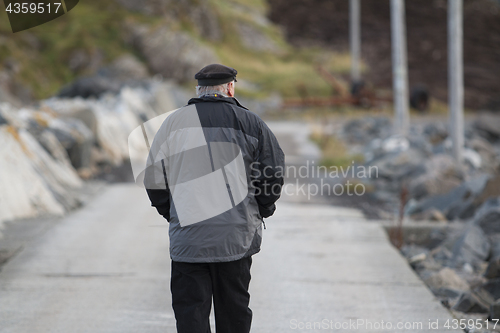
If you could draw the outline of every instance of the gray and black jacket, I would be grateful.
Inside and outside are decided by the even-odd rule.
[[[170,253],[172,260],[183,262],[221,262],[237,260],[259,252],[261,243],[263,218],[271,216],[275,210],[275,203],[280,196],[283,183],[284,155],[275,136],[264,122],[256,115],[241,105],[235,98],[207,96],[191,99],[188,104],[169,115],[159,129],[151,146],[144,182],[152,205],[169,221]]]

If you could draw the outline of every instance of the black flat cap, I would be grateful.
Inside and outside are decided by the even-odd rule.
[[[232,81],[236,81],[237,70],[220,64],[212,64],[205,67],[198,72],[195,77],[198,81],[198,86],[213,86],[222,84],[227,83]]]

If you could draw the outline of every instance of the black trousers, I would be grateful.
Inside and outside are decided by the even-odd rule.
[[[250,269],[252,261],[251,256],[236,261],[217,263],[186,263],[172,261],[171,280],[172,303],[177,325],[177,333],[210,333],[209,317],[213,297],[214,309],[217,333],[246,333],[250,332],[252,312],[248,306],[250,297],[248,290],[250,279]]]

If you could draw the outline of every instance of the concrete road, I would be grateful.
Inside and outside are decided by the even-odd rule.
[[[144,190],[131,184],[110,186],[85,208],[70,215],[28,246],[5,265],[0,274],[0,333],[30,333],[47,332],[76,333],[175,332],[175,323],[170,305],[168,235],[167,223],[150,207]],[[335,325],[350,325],[349,329],[336,330],[344,332],[425,332],[430,319],[443,325],[450,316],[418,278],[395,249],[388,242],[379,224],[365,221],[359,212],[321,205],[301,204],[285,196],[275,216],[267,220],[262,251],[254,257],[251,287],[251,307],[254,312],[253,332],[281,332],[310,331],[308,325],[335,330]],[[393,330],[375,329],[383,322],[395,325],[400,322],[406,325],[423,325],[423,329]],[[356,320],[370,320],[374,328],[370,329]],[[433,332],[450,332],[442,328]],[[351,324],[356,321],[356,330]]]
[[[54,224],[41,236],[36,236],[0,270],[0,333],[136,333],[175,332],[175,321],[172,313],[169,286],[170,264],[168,245],[168,224],[150,206],[144,190],[132,184],[109,186],[85,207]],[[277,213],[266,221],[262,251],[254,257],[250,290],[254,317],[252,333],[329,331],[346,332],[457,332],[442,327],[451,317],[414,273],[399,252],[390,245],[381,226],[374,222],[367,222],[359,211],[326,205],[327,201],[317,197],[312,201],[298,191],[295,195],[293,185],[278,203]],[[320,156],[309,141],[307,128],[299,124],[270,123],[285,151],[288,163],[297,164]],[[438,324],[438,329],[429,329],[429,322]]]
[[[8,262],[0,273],[0,332],[23,332],[27,333],[50,332],[72,333],[83,332],[175,332],[175,324],[170,306],[169,289],[168,224],[150,207],[144,190],[132,184],[113,186],[108,188],[83,209],[68,216]]]

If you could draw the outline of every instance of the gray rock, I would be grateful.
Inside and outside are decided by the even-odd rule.
[[[469,264],[473,266],[477,267],[479,263],[487,259],[490,252],[490,245],[486,236],[480,228],[472,224],[468,224],[463,230],[453,233],[443,242],[442,246],[451,252],[451,256],[448,261],[447,264],[453,267],[461,267],[465,264]]]
[[[165,16],[167,20],[175,20],[182,17],[188,20],[192,25],[198,34],[212,41],[220,41],[223,35],[222,31],[216,10],[213,9],[209,2],[205,1],[189,0],[145,0],[141,1],[131,0],[115,0],[121,5],[130,10],[140,12],[147,15],[154,16]]]
[[[500,278],[500,257],[490,259],[487,268],[484,274],[485,277],[491,279],[496,278]]]
[[[67,119],[62,119],[54,126],[50,128],[51,131],[63,146],[66,150],[70,159],[71,163],[75,169],[90,167],[90,155],[91,149],[94,143],[94,137],[92,133],[80,119],[65,118]]]
[[[387,117],[366,117],[358,119],[352,120],[346,123],[343,128],[343,135],[348,142],[355,143],[361,143],[365,144],[369,142],[374,139],[379,138],[383,139],[389,137],[392,132],[392,125],[391,120]]]
[[[443,142],[432,146],[432,153],[437,155],[438,154],[449,154],[450,152],[450,150],[445,143],[447,142],[445,141]]]
[[[500,139],[500,116],[493,114],[484,113],[480,115],[474,122],[473,126],[479,134],[489,141],[496,141]]]
[[[482,271],[485,267],[485,259],[489,256],[490,246],[486,237],[480,228],[470,223],[464,227],[459,229],[450,229],[444,241],[430,252],[430,255],[435,261],[444,266],[457,268],[465,272],[473,273],[475,271]]]
[[[38,117],[31,116],[27,119],[28,130],[36,139],[41,146],[57,161],[61,163],[71,165],[76,169],[90,166],[90,150],[94,142],[94,136],[81,120],[72,118],[60,118],[52,119],[45,117],[40,112]]]
[[[82,73],[84,72],[94,74],[103,64],[105,57],[105,53],[100,49],[98,48],[89,53],[83,49],[76,49],[71,52],[67,63],[69,68],[75,73]]]
[[[256,51],[275,53],[279,53],[281,50],[279,46],[271,39],[264,33],[256,27],[250,24],[243,22],[237,22],[236,24],[237,32],[239,33],[240,39],[244,46],[248,49]]]
[[[466,313],[488,313],[490,309],[490,305],[483,300],[474,293],[470,292],[467,292],[462,294],[456,304],[451,308],[454,310]]]
[[[97,133],[98,121],[96,116],[92,109],[86,105],[82,103],[73,103],[74,100],[65,100],[68,102],[61,105],[59,105],[60,100],[52,100],[48,100],[43,103],[52,109],[55,113],[56,112],[61,119],[76,119],[81,121],[91,132],[93,137],[96,137]]]
[[[457,218],[461,218],[463,219],[473,217],[475,209],[474,199],[482,193],[490,177],[487,175],[479,175],[463,183],[458,187],[445,194],[427,197],[417,203],[407,207],[406,210],[406,214],[412,215],[424,212],[431,209],[436,209],[444,213],[449,220],[453,220]]]
[[[100,68],[96,75],[80,78],[62,88],[58,95],[59,97],[70,98],[77,97],[88,98],[92,97],[97,98],[106,93],[117,94],[124,85],[132,86],[136,86],[141,84],[141,80],[145,80],[148,76],[148,72],[145,65],[131,55],[123,55],[115,60],[108,66]]]
[[[422,279],[427,278],[433,273],[440,271],[443,267],[440,263],[439,263],[432,257],[426,254],[426,258],[424,260],[413,263],[411,265],[415,270],[420,275]]]
[[[477,136],[475,136],[470,139],[465,141],[465,146],[477,152],[481,157],[482,163],[481,170],[488,173],[494,173],[498,168],[499,162],[497,154],[494,147],[485,139]]]
[[[490,310],[489,320],[500,320],[500,300],[498,300],[498,301],[491,305]]]
[[[219,41],[223,38],[223,33],[220,24],[216,11],[210,6],[208,2],[203,1],[199,2],[195,5],[188,3],[183,6],[185,12],[187,12],[187,16],[195,28],[196,32],[203,37],[209,40],[214,41]]]
[[[444,141],[448,136],[448,132],[446,126],[442,123],[438,122],[434,122],[429,124],[428,124],[424,127],[423,132],[423,133],[429,141],[431,143],[434,145],[438,144]]]
[[[417,134],[413,134],[408,136],[408,140],[411,148],[413,148],[424,151],[430,155],[431,153],[432,155],[433,148],[432,144],[424,137],[419,133]]]
[[[379,177],[392,181],[400,181],[409,177],[415,177],[425,172],[425,168],[422,162],[428,157],[426,153],[420,150],[412,149],[411,148],[407,150],[399,153],[388,154],[369,163],[372,166],[378,167]]]
[[[463,177],[462,171],[451,156],[442,154],[433,156],[424,163],[425,173],[411,180],[409,184],[409,189],[411,197],[417,199],[417,200],[430,195],[435,195],[444,194],[459,186],[461,184]]]
[[[496,300],[500,299],[500,278],[495,278],[497,279],[492,279],[488,281],[481,286],[481,288],[488,292],[492,297]]]
[[[412,215],[412,218],[416,220],[433,221],[444,222],[448,221],[448,220],[444,214],[440,211],[436,209],[430,209],[420,213]]]
[[[68,66],[71,71],[75,72],[75,73],[86,69],[89,64],[90,61],[89,56],[86,51],[87,50],[81,49],[76,49],[71,52],[69,56]]]
[[[489,239],[491,247],[491,252],[490,259],[488,265],[484,274],[485,277],[491,279],[496,278],[500,278],[500,234],[495,234],[490,236],[489,235]]]
[[[29,150],[20,133],[12,127],[0,126],[0,139],[2,143],[2,149],[0,149],[0,157],[2,161],[9,161],[9,163],[5,163],[0,174],[0,180],[2,184],[1,190],[7,193],[3,193],[2,208],[0,211],[0,223],[7,220],[33,217],[45,214],[52,214],[61,215],[65,212],[63,205],[57,201],[53,192],[45,180],[45,175],[54,176],[60,172],[60,169],[52,163],[46,167],[50,168],[49,172],[45,173],[34,166],[37,157],[47,157],[49,156],[41,146],[37,146],[38,150]],[[28,143],[37,143],[34,138]],[[5,107],[1,103],[0,108]],[[29,131],[25,133],[30,136]],[[11,194],[16,192],[16,196]],[[46,158],[43,162],[47,162]]]
[[[31,90],[27,87],[22,84],[18,81],[16,73],[6,70],[0,70],[0,101],[9,103],[14,106],[20,107],[21,105],[33,102],[33,98]]]
[[[393,135],[381,141],[381,145],[380,147],[383,153],[400,153],[405,151],[409,149],[410,147],[410,141],[405,137],[397,135]]]
[[[117,93],[120,88],[120,84],[110,79],[106,78],[102,76],[92,76],[90,77],[86,77],[80,78],[62,88],[58,95],[59,97],[68,98],[78,97],[87,98],[93,97],[96,98],[107,92],[113,93]]]
[[[497,176],[493,176],[489,177],[487,182],[483,190],[477,198],[475,198],[475,203],[478,208],[481,205],[487,200],[491,198],[500,197],[500,175],[495,175]]]
[[[500,233],[500,197],[492,198],[488,200],[479,208],[474,217],[474,223],[483,229],[485,233],[489,234],[493,234]]]
[[[436,296],[439,296],[447,298],[454,298],[458,297],[463,293],[462,291],[451,288],[446,287],[442,287],[438,289],[434,291],[433,291]]]
[[[465,291],[469,289],[469,286],[466,281],[459,276],[453,269],[446,267],[436,272],[432,273],[427,276],[423,275],[424,282],[433,290],[437,290],[441,288],[450,288],[456,290]]]
[[[408,259],[421,254],[426,254],[430,251],[429,250],[422,246],[420,246],[412,244],[403,245],[400,250],[403,255]]]
[[[120,57],[115,60],[107,67],[100,70],[100,75],[105,76],[111,79],[120,81],[139,80],[146,79],[148,76],[148,71],[146,66],[136,58],[129,54],[127,54]]]
[[[1,114],[1,109],[0,112],[0,125],[7,125],[9,124],[7,119]]]
[[[478,170],[482,169],[484,163],[482,158],[480,154],[473,150],[472,149],[464,148],[462,153],[464,161],[467,165],[467,166],[473,170]]]
[[[490,305],[494,303],[496,299],[495,298],[493,294],[490,291],[483,287],[477,287],[472,290],[474,294],[478,297],[485,303]]]
[[[433,250],[431,254],[433,259],[441,265],[446,266],[454,266],[450,264],[453,255],[450,249],[444,245],[440,245],[434,249]]]
[[[200,44],[185,32],[177,31],[173,31],[164,26],[152,31],[145,27],[141,26],[135,26],[132,31],[133,35],[132,41],[134,45],[146,60],[149,68],[153,73],[161,74],[165,78],[170,78],[180,82],[193,82],[195,74],[203,67],[209,64],[217,62],[217,58],[214,52],[209,48]]]
[[[494,235],[489,235],[489,239],[491,247],[491,257],[493,258],[500,257],[500,234],[492,234]]]

